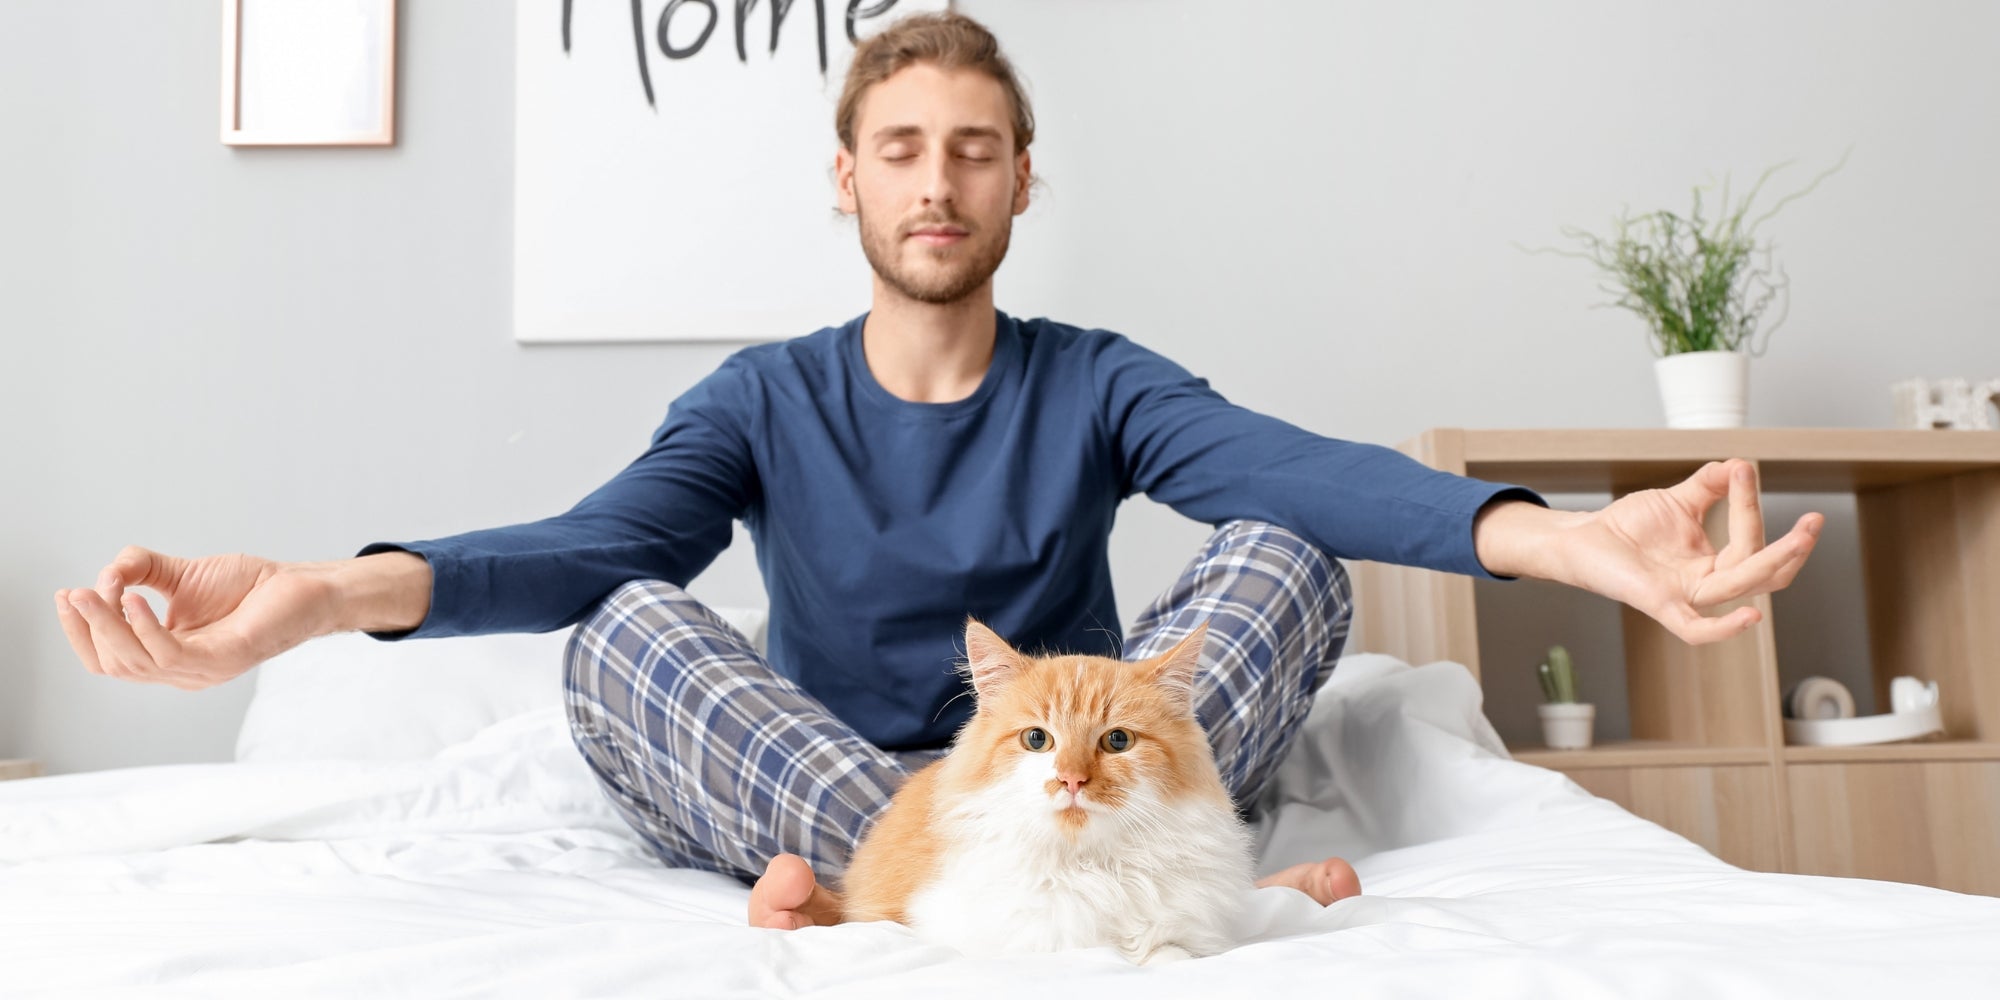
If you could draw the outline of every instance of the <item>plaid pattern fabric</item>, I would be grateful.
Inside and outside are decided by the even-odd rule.
[[[1295,534],[1264,522],[1234,521],[1220,526],[1171,588],[1139,617],[1127,636],[1123,658],[1131,660],[1162,654],[1204,621],[1208,623],[1202,670],[1196,681],[1196,715],[1208,735],[1222,779],[1240,808],[1246,809],[1268,783],[1301,728],[1316,693],[1328,678],[1348,638],[1353,603],[1350,581],[1343,565]]]
[[[778,674],[739,632],[679,588],[661,581],[635,581],[618,589],[573,632],[565,651],[565,699],[575,742],[617,809],[667,865],[717,871],[751,882],[776,853],[799,853],[824,877],[837,878],[864,829],[909,774],[938,757],[938,752],[888,754],[857,734],[799,686]],[[1222,525],[1173,587],[1138,620],[1125,649],[1128,659],[1161,653],[1203,620],[1210,622],[1196,704],[1226,782],[1240,804],[1249,802],[1273,773],[1344,644],[1353,602],[1341,565],[1290,532],[1256,521]]]

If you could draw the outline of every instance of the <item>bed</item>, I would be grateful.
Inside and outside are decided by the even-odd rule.
[[[1341,662],[1255,821],[1265,869],[1338,852],[1356,862],[1365,895],[1322,908],[1289,889],[1250,890],[1238,948],[1219,956],[1141,970],[1107,949],[971,962],[886,923],[780,932],[742,927],[748,890],[724,876],[660,867],[606,805],[567,738],[557,691],[558,634],[382,644],[357,636],[318,640],[261,669],[234,762],[134,768],[0,783],[0,995],[21,996],[349,997],[354,996],[1039,996],[1127,991],[1137,996],[1752,997],[2000,996],[2000,900],[1902,884],[1742,871],[1549,771],[1510,760],[1481,713],[1478,688],[1463,666],[1356,654]]]

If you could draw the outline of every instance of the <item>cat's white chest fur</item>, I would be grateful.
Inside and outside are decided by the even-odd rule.
[[[961,803],[947,822],[952,843],[942,856],[938,876],[910,899],[906,917],[917,934],[973,956],[1111,946],[1135,961],[1220,953],[1231,945],[1233,924],[1252,885],[1248,835],[1228,809],[1197,802],[1165,803],[1146,788],[1135,789],[1121,810],[1096,810],[1076,837],[1065,833],[1042,785],[1047,778],[1030,767]]]

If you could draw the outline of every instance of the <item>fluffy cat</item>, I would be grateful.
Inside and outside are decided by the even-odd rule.
[[[946,756],[912,776],[858,846],[843,883],[843,920],[897,920],[929,939],[974,956],[1110,945],[1136,963],[1219,953],[1232,945],[1231,927],[1253,882],[1251,840],[1219,776],[1208,741],[1193,713],[1192,694],[1205,625],[1159,657],[1135,662],[1076,655],[1032,656],[1019,653],[982,623],[967,622],[967,669],[977,694],[977,709]]]

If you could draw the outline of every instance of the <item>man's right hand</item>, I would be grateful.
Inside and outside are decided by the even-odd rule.
[[[429,564],[409,553],[392,553],[332,563],[281,563],[242,554],[185,559],[128,546],[100,573],[96,587],[57,591],[55,600],[61,624],[78,658],[94,673],[194,690],[229,681],[260,663],[311,638],[343,629],[413,627],[428,612]],[[142,596],[127,589],[146,586],[167,598],[166,621],[160,621]]]

